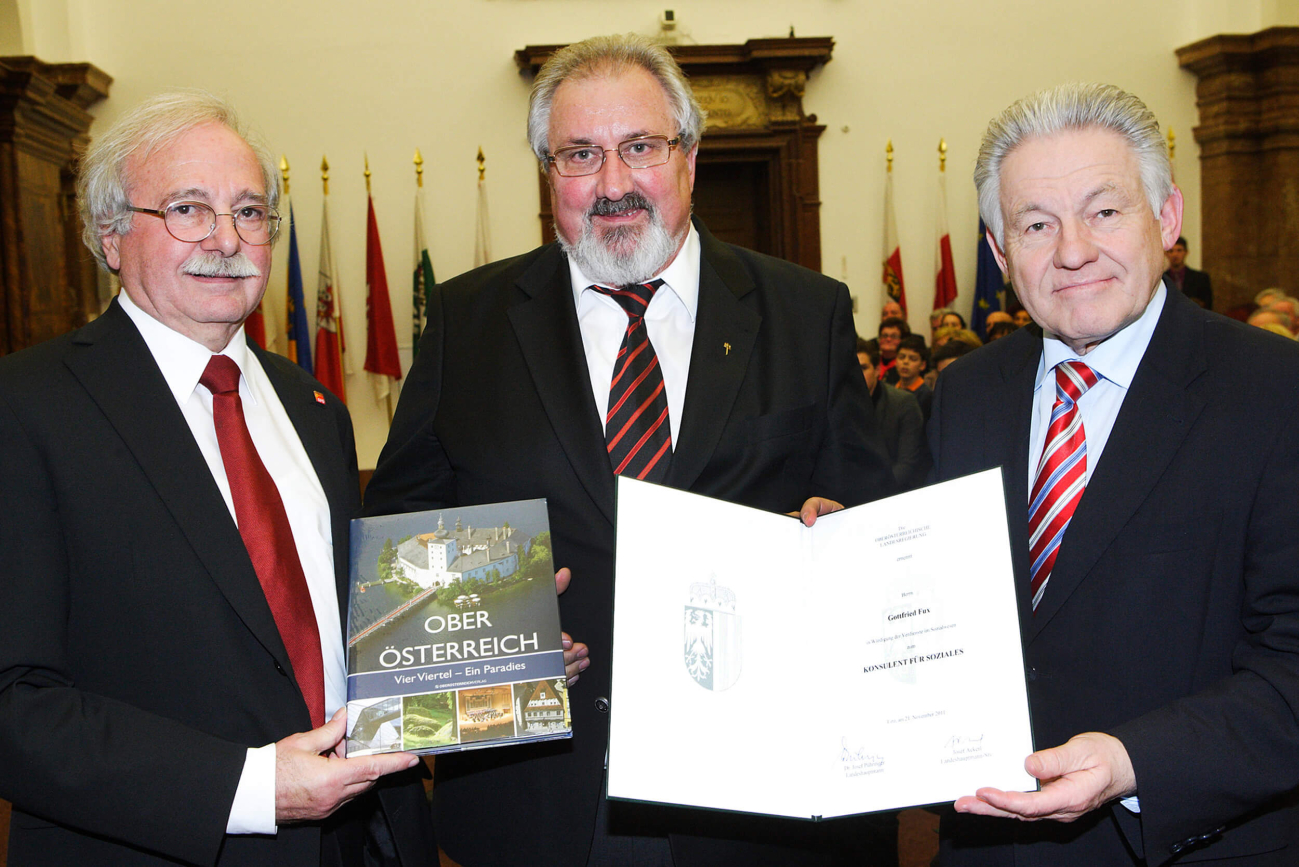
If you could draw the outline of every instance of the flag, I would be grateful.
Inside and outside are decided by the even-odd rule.
[[[476,236],[474,266],[479,267],[492,261],[491,252],[490,230],[485,178],[480,177],[478,182],[477,203]]]
[[[377,401],[386,402],[390,397],[392,383],[401,378],[402,372],[397,349],[390,299],[380,240],[372,198],[368,197],[366,253],[367,307],[367,349],[364,369],[372,374],[372,381]]]
[[[286,298],[286,309],[287,313],[286,330],[287,341],[286,356],[300,366],[308,373],[312,372],[311,346],[304,300],[303,284],[293,211],[291,202],[288,207],[289,220],[288,284]]]
[[[420,337],[425,323],[428,294],[435,282],[433,269],[423,226],[423,208],[421,194],[417,189],[415,201],[415,257],[413,277],[412,312],[412,359],[418,354]]]
[[[318,273],[315,357],[315,376],[327,389],[346,402],[344,369],[342,359],[345,348],[338,288],[334,276],[336,270],[333,261],[329,229],[327,197],[322,208],[322,227]]]
[[[986,339],[986,318],[988,314],[1001,309],[1004,287],[1002,275],[987,239],[986,226],[981,218],[979,224],[976,281],[974,301],[971,319],[971,327],[981,339]]]
[[[893,178],[891,172],[887,175],[885,197],[885,217],[883,263],[883,289],[888,298],[898,302],[901,306],[905,317],[907,313],[907,306],[902,268],[902,262],[899,244],[893,195]]]
[[[247,318],[244,323],[245,333],[247,337],[255,342],[258,347],[266,349],[266,338],[265,321],[261,300],[258,305],[255,309]]]
[[[932,309],[936,310],[951,305],[958,293],[955,276],[951,247],[951,240],[947,222],[947,203],[945,179],[945,172],[940,171],[938,182],[937,242],[935,252],[935,288]]]

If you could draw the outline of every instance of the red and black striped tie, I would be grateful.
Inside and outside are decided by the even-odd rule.
[[[671,456],[671,432],[668,403],[662,371],[644,323],[644,314],[656,290],[664,283],[661,279],[615,289],[598,286],[591,287],[614,299],[628,315],[628,324],[614,365],[605,422],[606,443],[614,473],[650,481],[661,481],[666,474]]]

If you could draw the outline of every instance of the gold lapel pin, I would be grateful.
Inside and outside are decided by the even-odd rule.
[[[724,343],[725,354],[728,356],[731,349],[731,344],[728,342]]]

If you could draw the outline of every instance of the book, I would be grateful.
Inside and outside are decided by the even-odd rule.
[[[572,737],[546,501],[539,499],[358,519],[351,521],[350,584],[347,636],[347,755],[352,756],[398,751],[426,754]]]
[[[823,516],[809,529],[797,519],[621,477],[617,489],[618,518],[607,797],[813,820],[955,800],[983,786],[1031,792],[1038,784],[1022,767],[1033,746],[1002,481],[996,469]]]

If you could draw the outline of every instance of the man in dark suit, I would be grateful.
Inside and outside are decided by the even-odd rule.
[[[898,490],[905,491],[924,485],[930,467],[928,446],[925,440],[923,412],[917,399],[912,393],[884,384],[880,376],[880,353],[878,341],[858,338],[856,346],[859,363],[873,402],[878,434],[888,456]]]
[[[1070,85],[1027,97],[993,120],[984,139],[974,177],[994,253],[1038,327],[1025,328],[952,364],[940,378],[929,435],[939,481],[1000,465],[1004,472],[1035,740],[1042,748],[1025,761],[1042,790],[1024,794],[984,788],[958,800],[942,824],[943,865],[1160,865],[1168,863],[1294,864],[1297,815],[1291,805],[1299,777],[1299,539],[1293,528],[1299,509],[1299,354],[1291,344],[1201,309],[1162,282],[1163,252],[1178,238],[1182,209],[1157,121],[1137,98],[1107,85]],[[1270,372],[1242,384],[1241,368]]]
[[[1172,248],[1166,252],[1166,256],[1168,267],[1164,274],[1164,279],[1201,307],[1211,310],[1213,306],[1212,289],[1209,275],[1205,272],[1189,268],[1185,263],[1188,248],[1184,237],[1178,237]]]
[[[822,826],[607,802],[602,795],[608,719],[615,511],[615,460],[619,471],[758,508],[783,512],[798,509],[814,492],[859,503],[890,488],[889,468],[878,451],[868,397],[854,361],[854,335],[846,286],[800,267],[719,242],[689,213],[702,113],[669,53],[637,37],[592,39],[559,51],[539,73],[530,104],[529,137],[550,183],[559,243],[478,269],[435,288],[428,325],[365,502],[370,514],[537,497],[548,498],[556,564],[571,567],[575,581],[560,605],[565,628],[588,642],[594,664],[572,692],[573,740],[438,758],[434,816],[446,854],[467,867],[502,865],[830,864]]]
[[[418,779],[383,790],[386,821],[367,792],[382,775],[412,769],[418,758],[404,753],[347,760],[340,755],[346,717],[334,714],[346,699],[342,641],[349,521],[360,509],[352,426],[345,407],[295,365],[245,342],[242,323],[263,297],[278,220],[276,173],[270,154],[250,141],[226,104],[204,94],[168,94],[147,101],[98,138],[82,161],[79,189],[88,246],[104,266],[119,274],[124,290],[101,317],[75,332],[0,360],[0,619],[0,796],[13,802],[8,865],[358,865],[369,854],[416,866],[435,862],[435,849]]]

